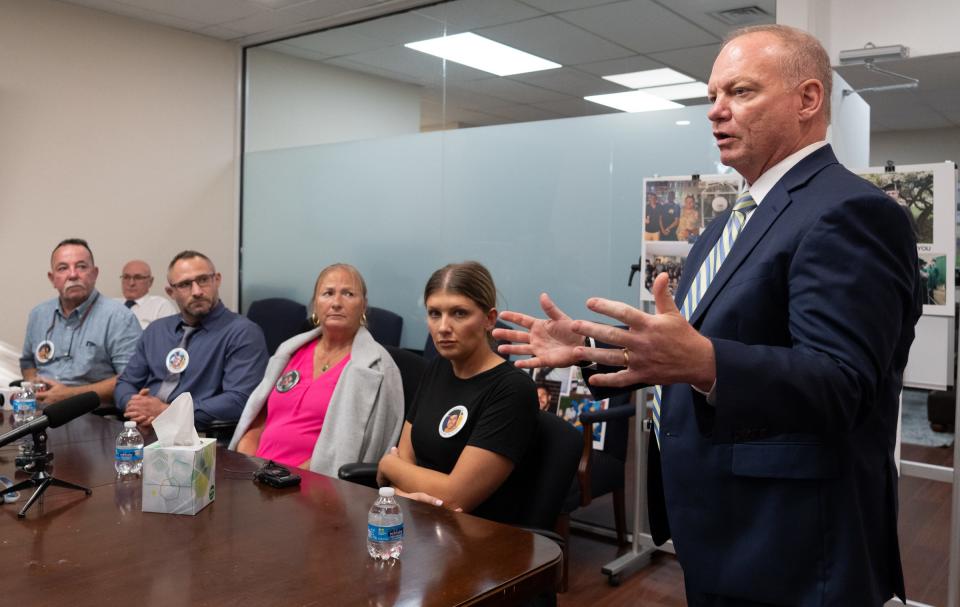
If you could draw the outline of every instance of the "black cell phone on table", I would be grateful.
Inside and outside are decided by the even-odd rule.
[[[276,488],[282,488],[300,485],[301,479],[299,475],[292,473],[286,467],[279,465],[270,460],[254,472],[254,480]]]

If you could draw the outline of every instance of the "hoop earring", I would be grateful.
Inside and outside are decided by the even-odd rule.
[[[361,326],[367,326],[368,323],[366,313],[365,315],[365,311],[361,316]]]
[[[316,327],[320,325],[320,320],[316,313],[315,312],[310,315],[309,319],[312,324]]]

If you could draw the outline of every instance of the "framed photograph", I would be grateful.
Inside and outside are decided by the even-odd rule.
[[[583,426],[579,419],[581,413],[585,411],[593,411],[606,410],[609,405],[609,398],[598,401],[589,397],[579,396],[561,396],[556,414],[583,433]],[[605,442],[606,422],[592,425],[593,441],[593,449],[602,450]]]
[[[947,258],[946,254],[930,253],[919,253],[919,262],[921,285],[925,305],[942,306],[946,304],[946,289],[947,279],[946,272]]]
[[[655,277],[662,273],[666,273],[669,278],[669,291],[671,295],[675,294],[690,247],[684,243],[656,242],[649,242],[645,248],[642,299],[653,301],[653,295],[651,290]]]

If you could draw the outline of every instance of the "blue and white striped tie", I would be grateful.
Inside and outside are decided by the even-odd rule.
[[[680,310],[685,320],[689,320],[713,279],[719,270],[721,265],[731,250],[735,241],[741,232],[749,214],[756,208],[757,204],[748,191],[744,191],[738,198],[721,236],[707,256],[694,279],[691,283]],[[660,422],[662,386],[658,385],[654,387],[654,413],[653,418],[654,434],[659,448],[660,445]]]

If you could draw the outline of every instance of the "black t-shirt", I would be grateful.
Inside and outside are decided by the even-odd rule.
[[[652,233],[659,233],[660,229],[660,219],[662,215],[662,204],[657,204],[657,206],[652,206],[648,204],[645,209],[646,216],[645,221],[645,231]]]
[[[471,513],[478,516],[506,523],[515,522],[522,504],[525,488],[523,480],[528,474],[526,463],[528,447],[535,443],[539,405],[535,386],[530,377],[507,362],[465,380],[455,377],[450,361],[438,356],[428,367],[421,380],[417,394],[407,414],[407,419],[412,425],[411,439],[418,466],[450,474],[463,450],[468,445],[488,450],[510,459],[516,465],[510,476],[489,498]]]
[[[678,219],[680,211],[678,205],[667,202],[661,209],[660,220],[663,228],[666,228],[672,224]],[[676,234],[678,225],[674,225],[666,234],[661,236],[661,239],[672,240],[676,240],[677,236]]]

